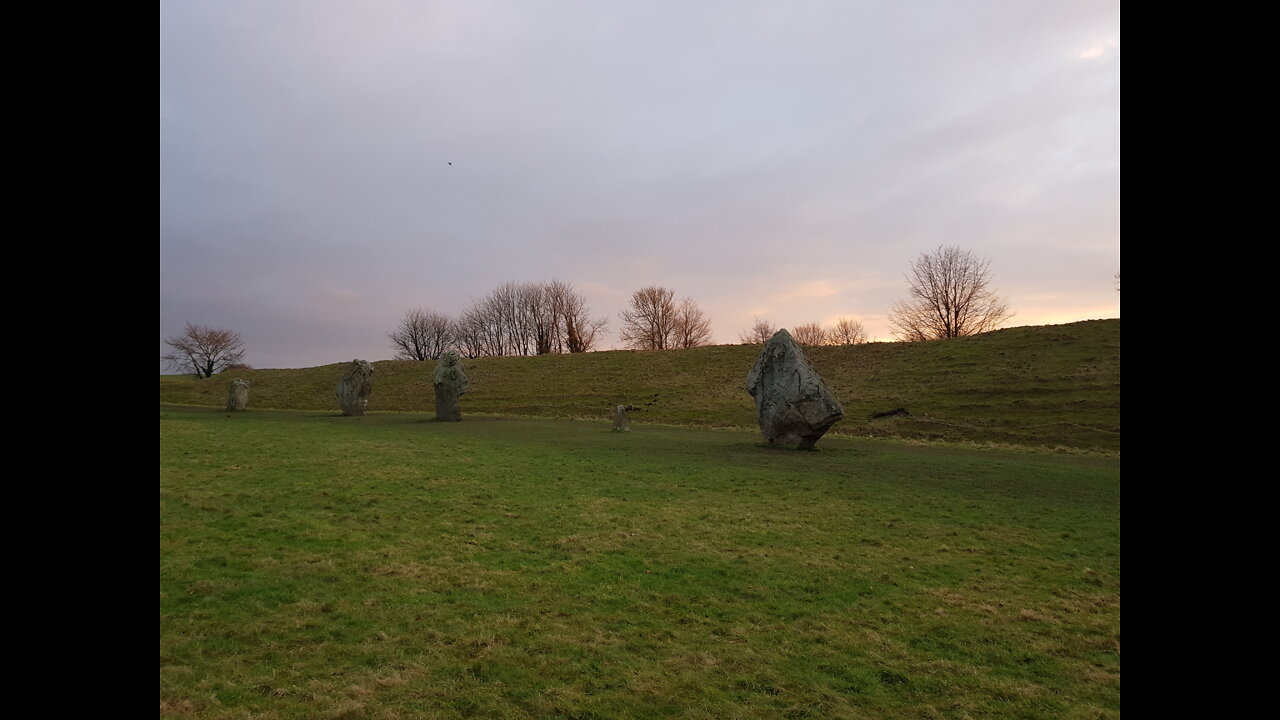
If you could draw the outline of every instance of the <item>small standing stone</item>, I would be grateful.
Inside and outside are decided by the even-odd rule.
[[[783,328],[776,332],[764,346],[754,366],[747,377],[746,388],[755,400],[759,426],[767,442],[808,449],[837,421],[843,418],[842,406],[808,361],[800,347]]]
[[[618,432],[622,432],[629,431],[629,420],[627,412],[627,406],[623,405],[616,405],[615,412],[613,419],[613,431]]]
[[[247,408],[249,382],[239,378],[237,378],[230,383],[227,405],[227,411],[243,411]]]
[[[372,376],[374,372],[374,368],[369,362],[357,359],[352,361],[336,385],[335,392],[344,416],[362,416],[365,412],[372,387]]]
[[[435,392],[436,420],[441,421],[461,421],[459,399],[466,391],[468,379],[461,366],[455,353],[449,352],[441,355],[433,374],[433,381]]]

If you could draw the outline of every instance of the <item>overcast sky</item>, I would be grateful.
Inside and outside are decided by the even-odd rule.
[[[253,367],[303,367],[394,355],[385,336],[410,307],[454,315],[504,281],[567,280],[586,295],[595,315],[611,318],[606,348],[615,342],[618,315],[635,289],[657,284],[694,298],[709,315],[716,343],[732,343],[757,315],[785,327],[844,316],[861,320],[874,339],[891,340],[885,314],[905,292],[904,272],[920,252],[953,243],[989,259],[996,286],[1016,314],[1009,327],[1119,316],[1120,224],[1120,2],[995,0],[578,1],[562,0],[181,1],[160,3],[160,337],[179,334],[185,321],[237,330]]]

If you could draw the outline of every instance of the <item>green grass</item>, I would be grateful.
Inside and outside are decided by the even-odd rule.
[[[421,411],[342,418],[332,411],[226,411],[161,405],[161,717],[222,718],[1091,718],[1119,716],[1120,539],[1119,456],[967,447],[843,437],[826,437],[812,453],[762,447],[755,431],[635,424],[631,433],[610,433],[608,421],[511,419],[471,414],[461,423],[431,423]],[[622,365],[682,354],[602,353],[597,356]],[[490,369],[543,360],[535,357],[488,363]]]
[[[831,434],[861,437],[890,437],[1117,452],[1120,447],[1120,320],[1098,320],[1063,325],[1013,328],[967,338],[919,343],[887,343],[807,349],[806,353],[845,407],[847,417],[832,428]],[[462,402],[462,412],[515,416],[588,419],[609,417],[615,404],[635,405],[634,422],[745,429],[755,427],[754,405],[743,384],[759,350],[759,346],[717,346],[677,351],[613,351],[572,355],[474,359],[463,362],[471,384]],[[338,410],[332,389],[350,359],[342,363],[297,370],[252,370],[230,373],[250,381],[250,408]],[[377,361],[369,409],[433,413],[432,363]],[[161,403],[225,407],[229,376],[199,381],[191,377],[160,376]],[[871,416],[901,408],[909,415],[875,419]]]

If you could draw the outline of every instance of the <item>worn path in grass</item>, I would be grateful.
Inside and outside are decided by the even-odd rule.
[[[813,453],[761,447],[755,433],[639,425],[630,433],[610,433],[606,422],[469,418],[460,423],[428,423],[421,415],[386,413],[351,419],[325,413],[251,411],[243,413],[161,406],[161,716],[215,718],[724,718],[1116,717],[1119,712],[1119,459],[1111,457],[1002,451],[830,437]]]

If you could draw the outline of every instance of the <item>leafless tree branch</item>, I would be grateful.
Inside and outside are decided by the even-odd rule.
[[[628,309],[619,314],[622,324],[618,334],[625,347],[636,349],[657,349],[688,348],[709,344],[712,336],[709,320],[693,299],[686,297],[677,302],[673,291],[663,287],[651,286],[634,291]]]
[[[675,319],[673,331],[673,346],[679,348],[687,348],[698,347],[710,344],[712,335],[709,320],[691,297],[685,297],[677,305],[675,309]]]
[[[829,339],[832,344],[841,345],[847,345],[858,344],[867,342],[868,335],[861,323],[855,320],[843,317],[838,319],[837,323],[829,332]]]
[[[398,360],[424,361],[438,358],[453,345],[453,323],[447,316],[418,308],[406,312],[396,329],[388,333]]]
[[[776,331],[769,321],[754,316],[754,322],[752,327],[739,333],[739,339],[742,344],[763,344],[769,340]]]
[[[228,367],[239,363],[244,354],[244,344],[238,333],[225,329],[214,328],[186,323],[183,335],[167,337],[164,342],[173,350],[160,358],[168,361],[173,368],[191,372],[202,378],[210,377]]]
[[[553,280],[539,283],[504,283],[466,309],[454,325],[455,343],[460,353],[469,357],[523,355],[589,351],[595,348],[608,322],[606,318],[592,318],[585,297],[566,282]]]
[[[924,253],[913,263],[907,276],[909,299],[897,302],[889,314],[889,324],[897,338],[907,341],[916,341],[967,336],[993,330],[1013,315],[1005,302],[998,298],[992,286],[988,261],[958,247],[943,245],[931,252]]]
[[[619,314],[622,324],[618,335],[623,344],[632,349],[666,349],[671,346],[675,327],[675,312],[674,291],[656,286],[649,286],[633,292],[629,308]]]
[[[816,322],[806,324],[798,326],[791,329],[791,334],[796,343],[802,346],[818,346],[827,344],[827,337],[828,333]]]

